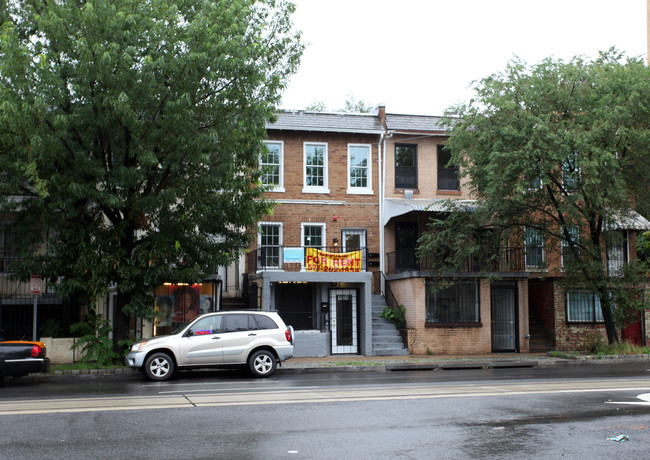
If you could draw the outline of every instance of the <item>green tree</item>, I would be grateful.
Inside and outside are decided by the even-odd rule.
[[[354,96],[348,94],[344,103],[344,106],[338,110],[338,112],[349,113],[370,113],[373,109],[372,105],[361,100],[357,100]],[[306,108],[307,111],[324,112],[328,111],[327,105],[321,100],[313,100]]]
[[[608,239],[614,236],[617,225],[630,217],[635,196],[647,192],[650,140],[650,71],[640,59],[627,59],[612,49],[591,62],[576,57],[569,62],[547,59],[532,67],[515,58],[503,72],[488,77],[475,84],[475,96],[469,103],[450,108],[446,121],[451,133],[446,145],[452,152],[451,162],[459,165],[467,185],[478,202],[474,208],[449,203],[449,213],[431,224],[431,232],[421,238],[420,256],[434,256],[440,270],[451,272],[460,270],[465,259],[485,254],[485,245],[500,246],[503,241],[524,242],[523,228],[533,229],[544,238],[546,246],[565,253],[562,282],[565,289],[578,288],[591,290],[599,295],[609,343],[618,342],[616,326],[628,312],[641,305],[642,297],[639,286],[647,269],[635,260],[614,276],[610,273],[604,256]],[[499,258],[496,250],[492,262]]]
[[[229,261],[250,242],[246,230],[271,209],[269,202],[263,199],[257,164],[265,135],[265,123],[273,119],[275,107],[290,75],[296,71],[303,48],[290,20],[295,6],[282,0],[152,0],[101,0],[87,1],[5,0],[0,7],[0,190],[3,209],[17,216],[24,259],[18,274],[40,273],[61,283],[57,289],[64,295],[82,296],[90,302],[104,293],[111,282],[118,286],[118,306],[123,315],[116,315],[115,343],[128,336],[127,314],[152,315],[152,289],[164,281],[191,282],[201,279]],[[47,235],[47,251],[37,250]]]

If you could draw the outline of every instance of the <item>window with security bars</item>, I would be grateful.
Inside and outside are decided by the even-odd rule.
[[[563,229],[562,250],[562,267],[566,267],[572,263],[576,263],[580,255],[580,246],[579,248],[580,234],[579,229],[575,227],[566,227]]]
[[[591,291],[584,291],[579,290],[575,291],[571,291],[566,294],[567,302],[567,322],[604,322],[601,306],[600,299],[598,295]]]
[[[480,322],[480,312],[479,285],[478,281],[472,280],[470,281],[457,281],[452,285],[436,292],[432,292],[429,280],[427,284],[426,313],[426,321],[430,323],[476,323]]]
[[[545,255],[544,240],[542,232],[534,228],[526,227],[524,231],[525,257],[525,266],[534,268],[543,266],[545,262]]]

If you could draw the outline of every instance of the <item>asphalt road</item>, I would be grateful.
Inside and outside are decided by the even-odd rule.
[[[650,458],[650,373],[646,362],[633,365],[581,366],[545,368],[391,372],[347,372],[279,373],[270,379],[254,380],[232,371],[184,373],[167,383],[151,383],[138,376],[32,377],[6,381],[0,389],[1,458],[222,458],[235,459],[314,458],[360,459],[397,458]],[[628,440],[621,443],[607,439],[626,434]]]

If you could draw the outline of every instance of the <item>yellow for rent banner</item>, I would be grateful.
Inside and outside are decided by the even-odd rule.
[[[323,272],[360,272],[362,259],[361,251],[356,251],[344,253],[333,253],[314,248],[306,248],[306,260],[305,267],[306,271]]]

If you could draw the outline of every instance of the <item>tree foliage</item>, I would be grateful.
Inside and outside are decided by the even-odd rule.
[[[450,109],[446,121],[451,133],[446,145],[452,152],[452,162],[460,165],[465,182],[478,202],[473,211],[450,203],[448,217],[432,223],[432,232],[421,239],[420,256],[445,254],[437,259],[450,270],[459,269],[464,260],[484,250],[486,243],[498,248],[504,241],[524,243],[524,229],[533,229],[541,234],[548,253],[564,253],[561,278],[566,289],[577,288],[591,290],[600,296],[609,342],[617,341],[616,319],[641,303],[639,287],[646,268],[634,260],[615,276],[609,273],[605,256],[608,239],[615,237],[617,228],[626,229],[635,198],[644,197],[647,192],[650,139],[650,72],[641,59],[629,59],[612,49],[591,62],[577,57],[568,62],[550,59],[531,66],[517,59],[511,61],[504,72],[486,77],[475,85],[475,96],[470,102]]]
[[[228,262],[249,243],[246,230],[271,208],[262,197],[257,164],[265,135],[265,123],[273,118],[276,104],[302,53],[300,34],[292,29],[293,5],[282,0],[150,0],[77,0],[73,1],[11,0],[3,2],[0,14],[0,187],[3,208],[16,214],[25,261],[19,268],[19,274],[40,273],[58,281],[61,294],[81,294],[91,300],[105,292],[109,283],[117,283],[123,312],[150,316],[152,288],[164,281],[195,282]],[[47,250],[37,251],[47,236]]]
[[[357,100],[353,95],[347,94],[343,107],[337,110],[337,112],[350,113],[369,113],[373,111],[373,107],[372,105],[361,100]],[[326,104],[321,100],[313,100],[306,108],[306,110],[318,112],[326,112],[328,109]]]

